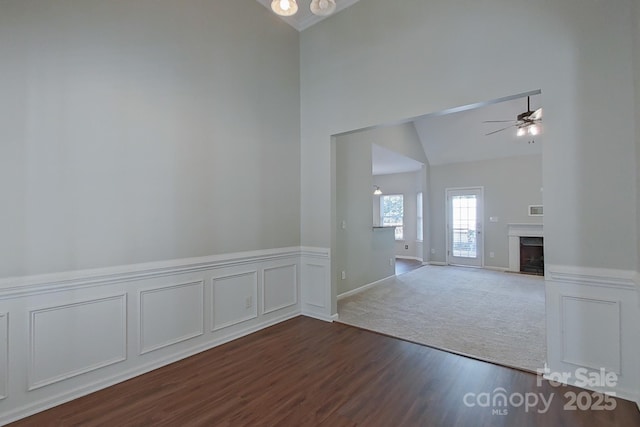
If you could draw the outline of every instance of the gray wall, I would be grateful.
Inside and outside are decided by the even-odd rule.
[[[640,166],[640,142],[640,118],[640,2],[635,1],[633,4],[634,36],[634,43],[633,47],[634,65],[635,110],[636,134],[636,170],[637,180],[636,182],[639,193],[640,191]],[[640,230],[640,194],[636,196],[637,202],[637,210],[638,230]],[[640,255],[640,237],[637,241],[638,245],[638,254]],[[640,269],[640,257],[638,262],[638,266]]]
[[[336,293],[340,294],[394,274],[394,262],[389,266],[389,257],[393,260],[395,244],[392,234],[382,231],[373,231],[374,220],[372,207],[373,193],[372,158],[372,144],[377,144],[419,161],[427,161],[413,124],[408,123],[394,126],[384,127],[341,135],[335,138],[335,188],[334,213],[335,235],[332,256],[332,275]],[[341,279],[341,271],[346,271],[346,279]],[[342,229],[342,221],[346,221],[346,229]]]
[[[301,34],[302,143],[302,240],[305,245],[326,246],[330,244],[330,135],[403,119],[540,88],[545,112],[545,137],[543,153],[543,172],[545,207],[546,259],[552,264],[628,270],[637,268],[635,120],[637,116],[634,108],[633,17],[630,0],[564,0],[560,2],[537,0],[512,2],[507,9],[501,0],[482,1],[410,0],[395,2],[391,12],[385,0],[362,1]],[[526,34],[535,38],[535,43],[528,44],[526,55],[517,55]]]
[[[37,1],[7,0],[0,3],[0,94],[0,201],[0,277],[89,268],[287,246],[300,245],[299,34],[255,1],[140,0],[132,1],[73,0]]]
[[[366,139],[358,138],[357,134],[338,138],[336,144],[336,183],[337,187],[336,198],[337,244],[333,253],[332,261],[338,286],[338,295],[394,274],[395,263],[388,263],[393,257],[394,245],[393,234],[385,230],[373,230],[374,223],[371,202],[373,195],[371,167],[371,144]],[[346,272],[346,278],[342,279],[342,271]]]
[[[484,186],[484,262],[486,266],[505,268],[509,267],[507,224],[512,223],[542,223],[543,217],[528,217],[528,205],[542,204],[542,156],[532,155],[500,159],[432,166],[430,175],[431,243],[435,253],[431,255],[431,260],[437,262],[446,262],[446,209],[445,192],[447,188]],[[489,222],[491,216],[498,217],[498,222]],[[489,257],[491,252],[495,254],[494,258]]]

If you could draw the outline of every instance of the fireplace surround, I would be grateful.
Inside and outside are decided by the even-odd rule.
[[[510,223],[508,226],[509,252],[509,266],[508,271],[517,272],[521,272],[521,237],[528,238],[534,238],[543,237],[543,225],[541,224]]]

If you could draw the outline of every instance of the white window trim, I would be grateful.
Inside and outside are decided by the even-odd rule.
[[[423,242],[424,238],[424,221],[423,214],[424,210],[423,207],[424,200],[424,196],[422,191],[416,193],[416,242]],[[420,211],[418,208],[418,195],[420,199]],[[418,236],[418,231],[421,231],[422,236]]]
[[[404,222],[405,222],[404,218],[405,214],[404,209],[405,195],[402,193],[394,193],[392,194],[387,194],[381,195],[379,199],[380,211],[380,224],[382,225],[384,224],[383,217],[383,212],[384,212],[382,204],[383,204],[384,197],[398,196],[402,197],[403,206],[402,225],[400,226],[394,226],[397,227],[402,227],[402,238],[395,238],[395,230],[394,233],[394,237],[396,242],[406,242],[405,235],[405,226]]]

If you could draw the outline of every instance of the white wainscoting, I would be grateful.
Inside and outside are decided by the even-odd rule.
[[[135,265],[0,280],[0,424],[7,423],[133,377],[299,315],[304,314],[331,321],[331,297],[328,249],[293,247]]]
[[[638,384],[640,384],[640,365],[637,358],[640,353],[640,313],[638,297],[638,287],[634,280],[635,272],[629,271],[546,265],[546,292],[548,364],[551,371],[574,374],[578,368],[584,368],[591,372],[598,372],[602,367],[608,372],[614,372],[618,377],[617,385],[614,390],[591,387],[594,391],[614,391],[619,397],[639,401]],[[575,374],[569,379],[569,384],[575,384]]]
[[[8,382],[8,313],[0,313],[0,400],[7,398]]]
[[[307,316],[327,321],[332,321],[337,319],[337,313],[332,313],[332,296],[330,266],[330,253],[329,249],[323,248],[302,247],[301,252],[301,275],[302,313]]]

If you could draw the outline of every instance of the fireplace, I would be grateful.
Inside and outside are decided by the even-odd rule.
[[[543,231],[543,225],[540,223],[509,223],[508,228],[509,252],[509,266],[508,271],[515,272],[521,272],[544,275]],[[535,264],[535,271],[527,271],[523,271],[521,263],[521,238],[525,238],[527,243],[523,257],[526,261],[528,256],[530,262],[533,256],[534,259],[531,265],[526,268],[532,270]],[[527,251],[542,251],[539,253],[530,253]],[[531,239],[540,239],[538,240],[529,240]]]
[[[540,275],[544,275],[544,256],[543,237],[532,237],[520,236],[520,272],[524,273]]]

